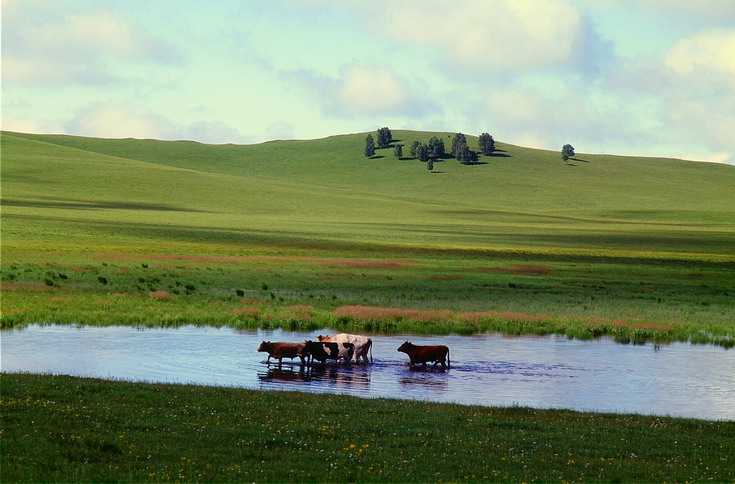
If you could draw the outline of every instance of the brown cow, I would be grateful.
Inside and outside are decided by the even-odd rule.
[[[444,369],[451,363],[448,355],[449,351],[448,347],[443,345],[425,346],[414,345],[410,342],[406,341],[397,350],[397,351],[406,353],[409,357],[410,361],[410,365],[419,364],[423,364],[425,368],[427,362],[433,362],[435,366],[440,363]]]
[[[303,343],[277,342],[263,341],[257,351],[260,352],[268,352],[268,357],[267,362],[268,364],[271,357],[277,358],[280,366],[282,363],[282,358],[292,358],[299,357],[303,366],[305,363],[305,357],[304,350],[306,345]]]

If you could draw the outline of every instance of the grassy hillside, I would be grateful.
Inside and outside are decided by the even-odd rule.
[[[188,142],[166,142],[147,140],[114,140],[4,133],[3,138],[3,202],[9,230],[15,220],[41,215],[45,226],[82,218],[103,235],[114,229],[137,237],[220,242],[227,244],[256,242],[256,233],[269,237],[420,247],[544,251],[548,248],[587,252],[597,250],[679,256],[734,257],[735,167],[661,159],[582,155],[565,166],[558,153],[527,149],[500,143],[498,156],[482,159],[480,165],[464,166],[451,159],[435,164],[437,173],[430,174],[421,162],[395,159],[391,149],[378,151],[380,158],[369,160],[362,156],[364,134],[337,136],[319,140],[273,142],[250,146],[214,146]],[[404,145],[439,134],[451,145],[451,133],[394,132]]]
[[[279,141],[246,146],[139,140],[114,140],[4,132],[2,136],[2,236],[5,326],[35,320],[128,322],[157,320],[231,323],[249,311],[227,306],[223,316],[216,301],[242,293],[283,305],[308,305],[319,324],[329,323],[340,304],[492,313],[494,320],[543,322],[550,333],[565,325],[600,321],[608,334],[613,321],[688,329],[682,334],[732,334],[728,326],[735,318],[730,296],[735,290],[735,166],[676,160],[580,154],[566,165],[557,153],[498,143],[498,154],[466,167],[449,158],[436,163],[434,174],[415,159],[396,159],[392,149],[379,150],[374,160],[363,157],[365,133],[302,141]],[[63,295],[76,302],[60,306],[56,292],[73,290],[109,301],[108,294],[137,294],[139,298],[113,304],[117,311],[87,313],[76,293]],[[199,297],[200,315],[169,299],[163,317],[147,293],[164,290],[176,296],[189,284],[188,297]],[[440,135],[450,147],[453,133],[394,131],[393,136],[405,145]],[[155,275],[141,272],[163,256],[173,258]],[[256,313],[277,320],[294,319],[278,308]],[[211,272],[193,277],[191,270]],[[468,137],[472,149],[478,138]]]

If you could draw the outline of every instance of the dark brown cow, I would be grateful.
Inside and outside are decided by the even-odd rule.
[[[267,360],[268,364],[271,357],[278,359],[279,365],[282,365],[282,358],[292,358],[299,357],[303,366],[305,363],[305,358],[306,354],[304,353],[305,343],[275,342],[263,341],[257,351],[260,352],[267,352],[269,356]]]
[[[451,363],[448,355],[449,351],[448,347],[443,345],[427,346],[423,346],[415,345],[407,341],[397,349],[397,351],[406,353],[409,357],[410,361],[410,365],[419,364],[423,364],[425,367],[427,362],[433,362],[435,366],[440,363],[444,369]]]

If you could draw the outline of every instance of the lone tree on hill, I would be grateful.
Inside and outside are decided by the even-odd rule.
[[[378,145],[379,148],[388,148],[392,140],[392,133],[388,127],[384,127],[379,129],[378,129],[377,133]]]
[[[567,162],[567,160],[575,155],[574,147],[570,144],[565,144],[562,148],[561,152],[561,156],[564,162]]]
[[[495,147],[495,142],[493,138],[490,134],[485,132],[480,135],[479,140],[479,148],[483,155],[487,156],[491,156],[494,151]]]
[[[405,145],[400,144],[396,144],[394,147],[394,155],[399,159],[403,157],[403,146]]]
[[[368,134],[366,138],[365,151],[365,156],[369,158],[373,157],[375,154],[375,149],[374,140],[371,134]]]
[[[432,159],[429,159],[427,162],[427,169],[431,172],[433,172],[434,167],[434,163]]]

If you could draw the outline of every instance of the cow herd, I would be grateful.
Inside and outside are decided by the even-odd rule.
[[[327,336],[318,336],[317,341],[308,340],[303,342],[277,342],[263,341],[257,351],[268,353],[267,364],[274,357],[281,366],[283,358],[299,358],[303,365],[312,365],[315,360],[322,364],[330,360],[344,364],[350,362],[354,358],[355,362],[372,363],[372,339],[366,336],[342,333],[337,335]],[[406,341],[396,350],[407,354],[410,365],[433,363],[434,367],[440,364],[444,368],[450,365],[449,352],[448,347],[443,345],[429,346],[419,346]]]

